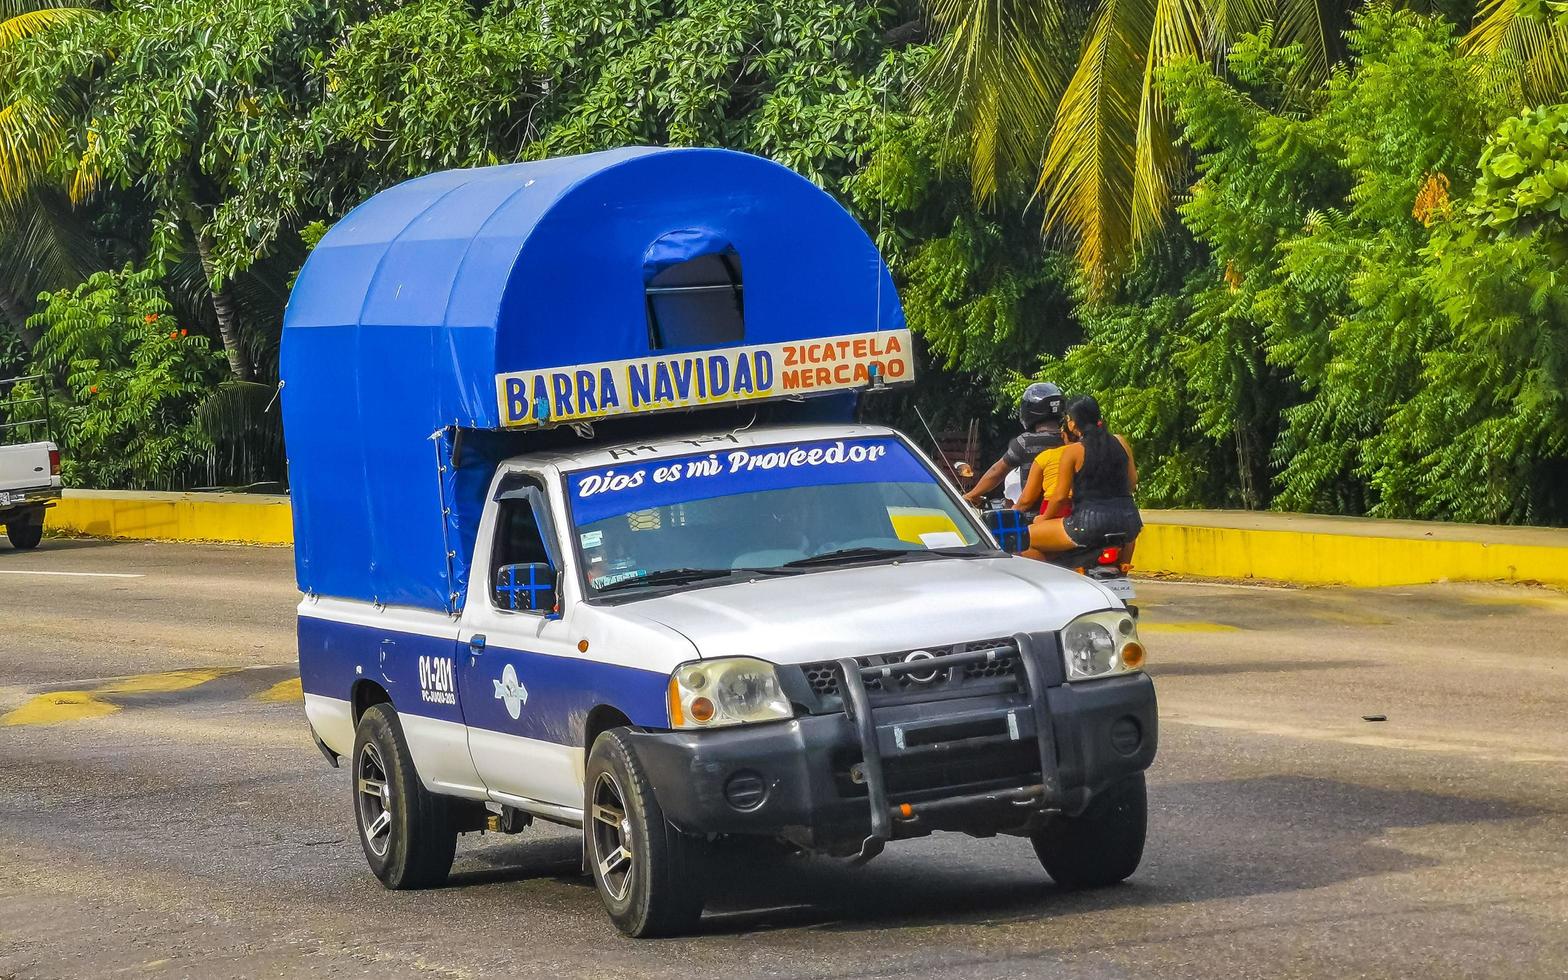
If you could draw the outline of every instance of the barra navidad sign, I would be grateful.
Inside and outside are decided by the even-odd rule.
[[[913,381],[914,369],[909,330],[901,329],[577,365],[501,374],[496,378],[501,418],[506,428],[590,420],[612,416],[809,395],[816,393],[866,388],[878,376],[887,384]]]

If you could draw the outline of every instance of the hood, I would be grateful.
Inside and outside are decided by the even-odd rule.
[[[1019,557],[921,560],[895,565],[868,565],[756,580],[651,598],[622,606],[617,612],[642,617],[678,631],[693,642],[703,658],[746,654],[777,663],[801,663],[1005,637],[1018,632],[1057,630],[1082,613],[1120,606],[1107,590],[1072,572]]]

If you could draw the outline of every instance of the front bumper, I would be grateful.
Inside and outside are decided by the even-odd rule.
[[[867,786],[863,735],[850,713],[805,715],[786,722],[698,732],[638,732],[631,736],[667,819],[685,833],[780,836],[808,850],[833,854],[874,854],[883,840],[921,836],[940,829],[984,835],[1033,832],[1055,813],[1079,814],[1104,787],[1151,766],[1157,750],[1157,704],[1152,680],[1142,673],[1094,681],[1044,686],[1045,710],[1041,713],[1027,693],[880,707],[871,711],[888,817],[873,824],[875,786]],[[1041,766],[1041,745],[1051,745],[1054,765]],[[1034,719],[1047,717],[1050,731],[1041,739]]]

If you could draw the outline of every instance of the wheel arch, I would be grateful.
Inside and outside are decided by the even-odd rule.
[[[633,724],[627,714],[611,704],[601,703],[590,710],[584,721],[582,746],[585,756],[591,750],[596,739],[604,732],[617,727],[632,727]]]
[[[383,686],[372,680],[362,678],[355,681],[351,689],[350,703],[352,724],[357,727],[365,711],[375,704],[383,703],[392,704],[392,698]]]

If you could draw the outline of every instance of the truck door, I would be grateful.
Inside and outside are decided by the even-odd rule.
[[[534,475],[512,473],[498,480],[490,522],[482,524],[472,576],[482,577],[482,589],[470,589],[459,637],[464,713],[474,765],[494,800],[521,806],[536,803],[579,810],[582,804],[580,748],[573,745],[568,715],[574,661],[569,652],[569,621],[559,611],[558,583],[565,568],[559,535],[555,532],[543,483]]]

